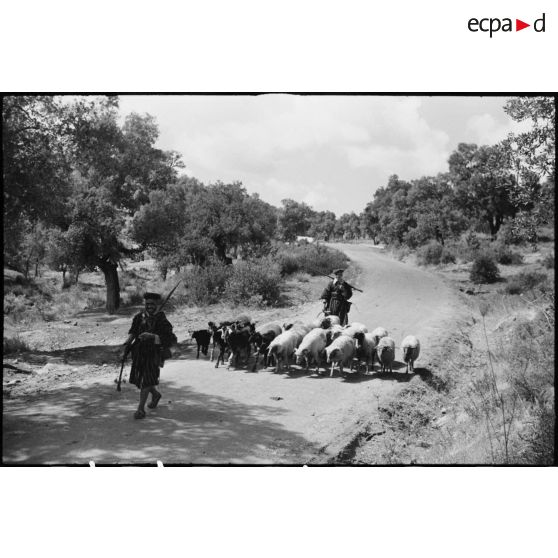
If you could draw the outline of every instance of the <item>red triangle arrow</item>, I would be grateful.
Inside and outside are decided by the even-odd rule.
[[[516,31],[519,31],[526,28],[530,26],[530,24],[524,22],[518,19],[516,19]]]

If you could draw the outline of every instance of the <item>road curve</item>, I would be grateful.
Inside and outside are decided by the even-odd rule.
[[[333,378],[314,375],[298,370],[290,374],[264,370],[253,373],[244,369],[228,370],[224,367],[216,368],[206,360],[169,361],[162,372],[161,390],[164,396],[158,408],[139,421],[132,418],[138,395],[136,389],[126,384],[120,394],[107,381],[29,397],[4,401],[3,455],[5,463],[71,463],[80,462],[113,463],[148,462],[210,464],[270,464],[303,463],[333,455],[349,440],[357,424],[375,413],[379,403],[393,397],[409,378],[402,368],[388,378],[375,374],[346,379],[336,373]],[[415,334],[421,340],[423,361],[456,307],[456,300],[450,289],[435,274],[395,261],[369,245],[337,245],[361,268],[356,282],[365,293],[354,293],[350,320],[365,323],[370,330],[379,325],[386,327],[398,345],[406,334]],[[297,317],[307,319],[315,318],[322,305],[318,302]],[[398,350],[396,358],[402,360]]]

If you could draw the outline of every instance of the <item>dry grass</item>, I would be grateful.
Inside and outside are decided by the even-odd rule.
[[[469,310],[466,319],[454,323],[438,353],[431,356],[427,369],[412,379],[393,401],[378,408],[382,432],[370,438],[363,436],[359,447],[354,452],[355,463],[418,464],[526,464],[545,465],[553,463],[555,458],[554,337],[554,270],[546,261],[553,263],[554,245],[550,243],[533,252],[530,248],[520,247],[523,263],[499,267],[504,281],[476,288],[467,280],[471,264],[457,264],[438,271],[463,291],[475,292],[475,296],[462,295],[462,300]],[[512,294],[501,284],[510,285],[519,274],[522,278],[520,294]]]
[[[463,455],[463,448],[458,447],[465,441],[485,451],[477,452],[478,463],[505,464],[551,464],[554,457],[554,320],[554,297],[552,292],[533,301],[499,294],[486,296],[474,314],[475,323],[468,333],[473,348],[471,359],[474,366],[470,375],[460,379],[455,391],[457,405],[467,414],[463,426],[465,440],[453,440],[447,455]]]
[[[3,337],[3,354],[5,355],[17,353],[31,350],[30,346],[16,333],[14,337]]]

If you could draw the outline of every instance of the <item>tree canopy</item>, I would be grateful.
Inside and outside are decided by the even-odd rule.
[[[162,268],[177,267],[190,263],[203,264],[213,256],[224,262],[229,254],[240,249],[248,252],[266,245],[274,237],[276,226],[276,210],[256,195],[249,195],[241,183],[224,184],[220,182],[206,186],[194,179],[183,178],[163,192],[152,192],[150,200],[136,215],[133,222],[133,236],[136,241],[152,249]]]
[[[176,153],[160,151],[154,145],[159,133],[152,116],[128,115],[123,125],[119,124],[118,99],[110,96],[67,98],[48,96],[4,97],[3,109],[4,129],[3,138],[4,160],[4,212],[5,252],[9,258],[18,259],[26,222],[40,222],[60,231],[50,235],[49,247],[57,253],[50,259],[57,268],[99,269],[104,273],[107,286],[107,309],[111,312],[119,307],[119,291],[117,265],[122,256],[134,250],[127,239],[125,224],[148,198],[149,192],[162,189],[175,180],[181,162]],[[67,265],[60,261],[62,257],[68,258]],[[56,249],[55,242],[62,244]]]

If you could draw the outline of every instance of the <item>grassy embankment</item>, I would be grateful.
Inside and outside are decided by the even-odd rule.
[[[477,284],[470,281],[473,254],[465,252],[453,262],[432,267],[459,292],[465,311],[459,316],[438,350],[426,357],[427,348],[417,363],[415,375],[390,404],[378,408],[378,420],[364,425],[350,445],[334,461],[343,463],[426,464],[550,464],[555,460],[554,437],[555,415],[554,378],[554,237],[549,230],[548,235],[535,251],[526,246],[514,247],[511,260],[504,258],[508,265],[498,264],[499,279],[491,284]],[[400,253],[394,255],[415,265],[425,254],[407,252],[402,258]]]

